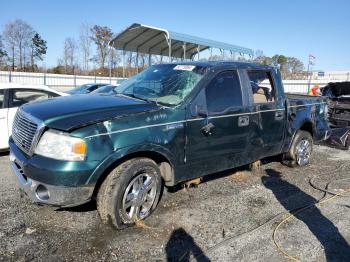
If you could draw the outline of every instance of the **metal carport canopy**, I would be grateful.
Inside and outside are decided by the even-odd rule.
[[[192,59],[194,55],[209,48],[215,48],[228,51],[235,53],[246,54],[250,56],[254,54],[252,49],[202,38],[185,34],[173,32],[168,30],[145,25],[137,23],[134,23],[116,36],[109,44],[118,50],[119,50],[156,55],[165,55],[171,57],[188,59],[188,58]]]

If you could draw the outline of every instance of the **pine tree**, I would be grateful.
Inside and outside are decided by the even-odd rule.
[[[31,49],[31,65],[33,72],[34,70],[34,68],[35,60],[39,60],[42,61],[43,59],[43,55],[45,55],[47,50],[47,42],[41,38],[41,36],[37,33],[36,32],[32,38]]]

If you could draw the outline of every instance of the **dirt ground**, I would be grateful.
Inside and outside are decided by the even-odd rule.
[[[345,195],[344,190],[350,188],[350,180],[343,180],[350,177],[350,152],[333,149],[321,146],[315,146],[315,153],[311,165],[305,168],[288,168],[271,159],[264,162],[260,169],[252,171],[244,169],[238,172],[234,170],[209,176],[201,184],[194,188],[165,192],[156,211],[143,224],[121,231],[117,231],[100,223],[95,205],[91,203],[80,207],[63,209],[32,204],[26,197],[19,194],[16,179],[10,169],[8,155],[3,154],[0,158],[0,261],[165,261],[287,261],[286,257],[276,248],[277,244],[283,252],[303,261],[350,261],[350,198],[341,196],[328,199],[332,195],[328,194],[322,203],[302,210],[297,208],[311,205],[324,196],[322,191],[314,189],[309,183],[310,178],[315,178],[312,182],[322,189],[329,183],[328,190]],[[298,213],[288,219],[289,211]],[[284,224],[279,224],[283,219],[287,219]]]

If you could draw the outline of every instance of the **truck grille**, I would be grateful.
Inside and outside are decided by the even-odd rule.
[[[12,131],[12,136],[14,141],[16,145],[20,148],[26,153],[30,155],[31,153],[32,146],[38,129],[38,124],[29,116],[25,114],[19,109],[16,114],[13,124]]]

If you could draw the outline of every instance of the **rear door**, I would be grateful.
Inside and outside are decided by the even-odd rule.
[[[225,70],[216,74],[205,88],[203,88],[191,106],[191,111],[187,120],[186,133],[187,138],[186,153],[187,170],[192,170],[187,178],[199,176],[230,168],[239,165],[246,160],[246,148],[248,143],[250,130],[249,125],[249,115],[247,112],[246,102],[242,93],[239,75],[236,70]]]
[[[9,136],[8,135],[8,126],[7,121],[8,115],[7,96],[7,90],[4,89],[0,89],[0,149],[4,149],[8,148],[8,140]]]
[[[255,132],[255,136],[252,142],[253,143],[257,153],[256,158],[260,158],[273,155],[280,153],[281,147],[284,139],[284,135],[286,119],[286,115],[284,102],[282,94],[279,94],[273,72],[269,70],[246,70],[250,81],[251,89],[251,95],[253,103],[252,111],[258,115],[259,126],[258,124]]]

